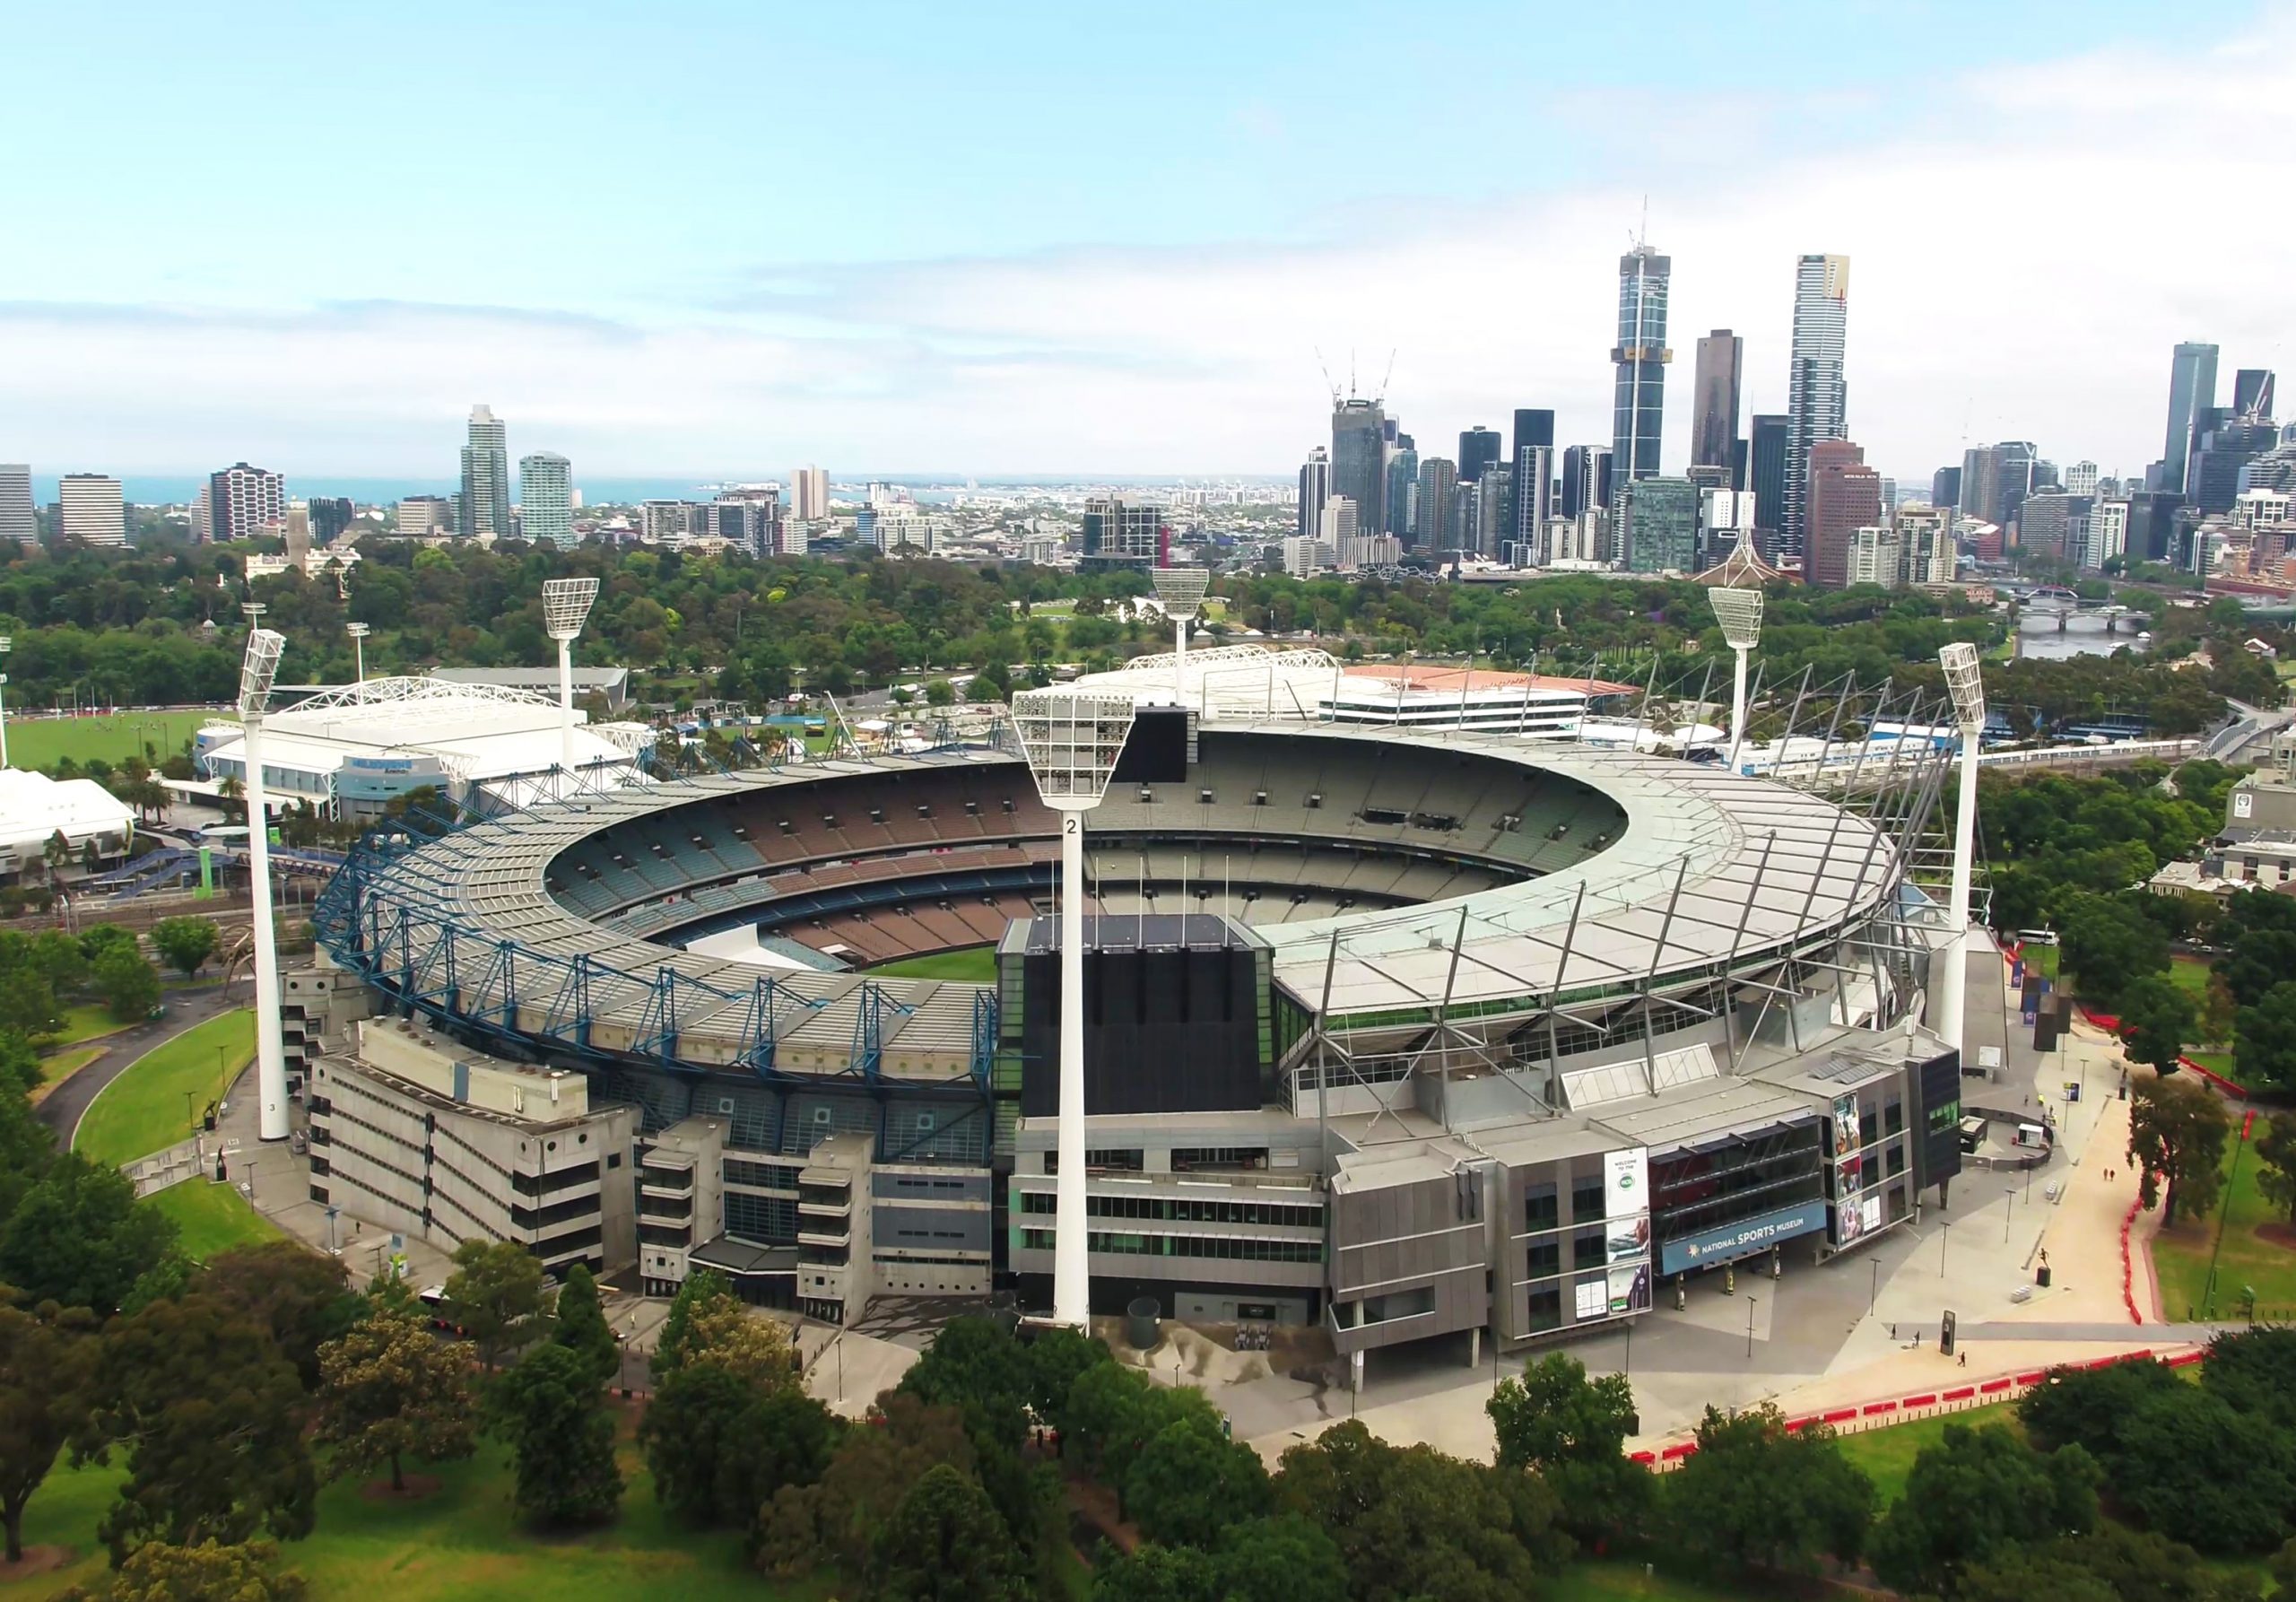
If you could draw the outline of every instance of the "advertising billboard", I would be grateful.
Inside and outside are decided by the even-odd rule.
[[[1636,1147],[1609,1153],[1605,1155],[1606,1263],[1614,1266],[1648,1258],[1651,1241],[1648,1147]]]
[[[1822,1198],[1814,1198],[1662,1243],[1659,1267],[1666,1275],[1729,1260],[1806,1233],[1826,1229],[1830,1206]]]

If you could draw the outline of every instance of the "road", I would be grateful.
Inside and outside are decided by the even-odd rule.
[[[210,985],[166,991],[167,1014],[162,1018],[137,1024],[104,1039],[106,1052],[59,1084],[34,1110],[35,1118],[57,1135],[59,1148],[69,1148],[80,1119],[98,1093],[132,1064],[158,1045],[241,1004],[224,999],[222,986]]]

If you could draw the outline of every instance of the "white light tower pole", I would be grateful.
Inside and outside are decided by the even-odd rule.
[[[1934,1001],[1928,1014],[1931,1028],[1945,1044],[1958,1051],[1962,1045],[1967,980],[1965,945],[1971,901],[1980,736],[1987,715],[1978,649],[1968,642],[1954,642],[1939,651],[1961,742],[1953,853],[1947,907],[1948,942],[1932,959],[1944,961],[1944,971],[1933,986]]]
[[[370,633],[370,625],[361,622],[352,622],[346,624],[346,631],[354,642],[355,664],[355,683],[363,683],[363,641]]]
[[[1020,692],[1012,699],[1013,714],[1031,772],[1045,805],[1058,812],[1062,847],[1060,929],[1060,1032],[1054,1319],[1076,1328],[1088,1327],[1091,1302],[1086,1190],[1083,1023],[1083,815],[1099,805],[1132,727],[1135,707],[1130,695],[1049,688]]]
[[[557,644],[561,718],[561,764],[567,783],[571,781],[576,766],[571,666],[571,642],[579,635],[600,588],[597,578],[548,579],[544,585],[544,631]]]
[[[1176,704],[1186,706],[1185,662],[1189,623],[1196,616],[1208,588],[1210,570],[1201,567],[1163,567],[1152,570],[1151,578],[1160,602],[1175,624],[1174,686]]]
[[[0,700],[0,771],[8,767],[4,723],[4,701]],[[12,637],[0,635],[0,657],[4,657],[12,650],[13,641]],[[0,673],[0,692],[4,692],[7,680],[5,673]]]
[[[1735,657],[1731,730],[1727,762],[1730,772],[1737,772],[1747,718],[1748,674],[1749,657],[1759,639],[1764,606],[1764,594],[1760,588],[1718,587],[1709,590],[1710,605]]]
[[[245,606],[250,624],[239,688],[239,709],[243,727],[244,797],[248,813],[257,1040],[257,1082],[260,1137],[266,1142],[283,1139],[291,1133],[282,1029],[275,928],[268,858],[268,814],[261,748],[264,717],[285,639],[280,633],[256,626],[264,609],[259,603]]]

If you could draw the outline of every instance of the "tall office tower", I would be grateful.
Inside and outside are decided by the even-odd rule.
[[[1961,478],[1961,509],[1970,517],[2006,528],[2034,486],[2036,461],[2033,445],[2028,441],[2005,441],[1995,445],[1974,448],[1965,452]]]
[[[1862,448],[1846,440],[1818,440],[1812,448],[1807,481],[1805,579],[1813,587],[1840,588],[1848,582],[1848,555],[1857,529],[1883,524],[1879,473],[1864,463]]]
[[[2189,342],[2179,344],[2174,348],[2164,452],[2157,489],[2180,493],[2185,490],[2186,472],[2197,411],[2214,405],[2219,347],[2211,344]]]
[[[1512,482],[1512,470],[1501,464],[1487,467],[1475,485],[1477,521],[1474,549],[1486,558],[1497,560],[1506,556],[1508,544],[1514,538]]]
[[[2076,496],[2058,488],[2033,492],[2025,499],[2019,509],[2017,548],[2026,555],[2078,563],[2085,543],[2091,502],[2088,497]]]
[[[0,540],[32,541],[37,536],[37,522],[28,464],[0,464]]]
[[[1413,438],[1399,432],[1387,454],[1386,467],[1387,497],[1387,532],[1401,541],[1405,548],[1409,548],[1415,535],[1419,462]]]
[[[2274,413],[2274,374],[2268,370],[2236,370],[2232,408],[2235,417],[2245,420],[2271,420]]]
[[[573,545],[570,463],[565,456],[551,452],[536,452],[522,457],[519,464],[519,494],[520,525],[524,537],[530,543],[547,543],[561,548]]]
[[[1503,461],[1504,438],[1497,431],[1478,424],[1460,433],[1457,463],[1458,481],[1463,483],[1475,483],[1488,468]]]
[[[209,537],[217,542],[248,539],[265,528],[283,522],[287,501],[283,475],[240,462],[209,476],[208,516]]]
[[[119,479],[92,473],[65,475],[58,485],[58,527],[65,539],[75,539],[92,546],[120,546],[126,544],[126,509]]]
[[[2095,495],[2101,476],[2098,466],[2091,461],[2083,460],[2072,465],[2064,470],[2062,484],[2065,492],[2077,496]]]
[[[344,497],[315,497],[307,502],[313,539],[322,545],[330,544],[347,533],[356,514],[352,501]]]
[[[1658,472],[1663,416],[1665,368],[1673,354],[1665,344],[1671,262],[1645,244],[1621,257],[1617,339],[1610,354],[1615,368],[1613,431],[1613,474],[1622,483]]]
[[[462,452],[462,486],[457,515],[457,533],[465,538],[491,535],[506,536],[511,532],[509,474],[506,425],[493,416],[488,405],[474,405],[468,422],[467,443]]]
[[[1752,414],[1749,420],[1749,466],[1748,486],[1756,495],[1758,529],[1772,535],[1772,546],[1784,526],[1789,417],[1779,414]]]
[[[1903,565],[1905,583],[1915,586],[1950,584],[1956,576],[1956,553],[1952,532],[1954,518],[1951,508],[1909,502],[1894,509],[1892,521]]]
[[[1551,410],[1524,408],[1514,411],[1512,422],[1511,489],[1513,506],[1510,537],[1526,551],[1537,550],[1544,526],[1552,515],[1554,466],[1553,446],[1554,413]]]
[[[452,526],[452,505],[447,498],[434,495],[416,495],[403,498],[397,504],[396,532],[403,538],[418,539],[449,531]]]
[[[1599,509],[1609,506],[1611,484],[1611,453],[1606,447],[1582,445],[1567,448],[1562,458],[1560,516],[1568,519],[1577,519],[1591,509]]]
[[[1961,502],[1962,468],[1958,466],[1940,467],[1933,475],[1931,504],[1938,508],[1958,508]]]
[[[1717,329],[1698,341],[1694,382],[1691,461],[1692,466],[1730,469],[1729,488],[1742,488],[1736,448],[1742,384],[1743,339],[1728,329]]]
[[[1083,519],[1082,561],[1095,569],[1126,566],[1145,569],[1161,564],[1169,540],[1161,506],[1118,497],[1096,497],[1087,501]]]
[[[2087,540],[2081,558],[2081,566],[2093,570],[2103,569],[2110,560],[2126,555],[2130,509],[2130,501],[2118,498],[2100,498],[2092,504],[2089,514]]]
[[[2179,492],[2141,491],[2129,497],[2126,552],[2130,562],[2169,562],[2175,550],[2177,524],[2185,499]]]
[[[1688,574],[1697,571],[1700,491],[1685,477],[1651,476],[1619,485],[1616,541],[1627,570],[1651,573],[1672,571]]]
[[[1321,515],[1331,493],[1329,457],[1323,447],[1313,448],[1300,473],[1297,516],[1297,536],[1310,539],[1317,537],[1321,526]]]
[[[813,465],[794,469],[792,475],[793,515],[798,521],[814,521],[830,517],[827,471]]]
[[[1436,456],[1421,461],[1416,499],[1418,518],[1413,549],[1432,554],[1455,547],[1457,541],[1454,517],[1454,495],[1457,480],[1455,462]]]
[[[2196,437],[2187,472],[2186,501],[2205,514],[2231,511],[2242,486],[2242,471],[2257,457],[2274,448],[2278,432],[2271,422],[2216,415],[2211,417],[2212,427]]]
[[[1361,533],[1387,533],[1385,414],[1379,402],[1352,396],[1334,401],[1329,492],[1346,496],[1355,503]]]
[[[1837,255],[1803,255],[1798,258],[1788,383],[1788,411],[1784,514],[1779,529],[1786,550],[1806,552],[1806,501],[1812,448],[1816,443],[1846,438],[1846,385],[1844,378],[1848,257]]]

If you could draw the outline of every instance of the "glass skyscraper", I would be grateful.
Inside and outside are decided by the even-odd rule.
[[[519,503],[522,535],[530,543],[546,542],[559,547],[570,546],[574,542],[571,517],[570,465],[567,457],[553,452],[531,453],[520,460]]]
[[[2173,492],[2184,492],[2188,452],[2193,445],[2193,423],[2199,410],[2214,406],[2219,347],[2211,344],[2186,342],[2174,348],[2168,421],[2159,488]]]
[[[1798,257],[1787,395],[1788,405],[1783,511],[1780,530],[1784,550],[1807,554],[1807,504],[1811,449],[1820,442],[1846,438],[1846,385],[1844,378],[1848,260],[1846,256],[1816,254]]]
[[[462,488],[459,501],[457,534],[465,538],[484,535],[508,536],[511,531],[509,478],[506,424],[494,417],[487,405],[474,405],[468,423],[467,442],[462,452]]]
[[[1356,506],[1360,533],[1386,533],[1387,502],[1385,479],[1387,444],[1384,411],[1377,400],[1351,397],[1335,402],[1332,422],[1333,437],[1330,463],[1329,494],[1346,497]]]
[[[1665,367],[1672,359],[1665,344],[1671,259],[1643,244],[1620,258],[1618,336],[1611,355],[1615,366],[1613,473],[1619,484],[1658,473],[1663,416]]]

